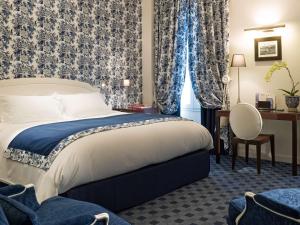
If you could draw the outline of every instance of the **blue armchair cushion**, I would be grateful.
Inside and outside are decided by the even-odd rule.
[[[228,216],[227,221],[228,225],[235,225],[235,219],[241,214],[245,207],[246,203],[246,201],[244,197],[239,197],[241,198],[236,198],[231,201],[229,207],[228,211],[229,215],[229,218]]]
[[[23,192],[25,187],[21,185],[8,185],[10,186],[1,187],[0,190],[0,194],[6,196],[15,195],[15,194]]]
[[[6,196],[19,202],[28,207],[34,211],[36,211],[40,206],[36,198],[35,190],[33,186],[27,187],[20,185],[12,185],[1,188],[0,189],[0,194]]]
[[[5,215],[3,210],[1,206],[0,209],[0,225],[9,225],[8,221],[7,220],[6,215]]]
[[[37,216],[35,212],[29,208],[13,199],[11,199],[3,195],[0,195],[0,206],[2,207],[4,214],[5,214],[10,225],[38,225]]]
[[[130,225],[129,223],[102,207],[94,204],[75,200],[61,197],[54,197],[43,202],[40,207],[37,211],[37,213],[40,219],[40,223],[44,225],[58,225],[69,224],[76,225],[91,224],[95,219],[94,215],[102,213],[109,213],[109,225]],[[79,223],[76,223],[77,219],[79,222],[79,218],[83,221]],[[101,225],[105,223],[99,221],[97,224]],[[68,220],[65,219],[68,218]],[[71,222],[67,221],[73,221]]]
[[[268,224],[277,225],[299,225],[300,223],[299,217],[300,201],[300,189],[279,189],[265,192],[256,195],[252,193],[246,193],[245,197],[234,199],[230,202],[229,209],[229,215],[227,219],[228,225],[236,225],[235,221],[239,216],[239,225],[264,225]]]
[[[296,219],[300,219],[300,189],[277,189],[275,190],[269,191],[258,194],[254,197],[256,202],[276,212]]]
[[[102,207],[94,204],[61,197],[56,197],[46,200],[40,205],[36,199],[34,187],[25,187],[21,185],[12,185],[0,189],[0,209],[3,208],[3,217],[0,213],[0,225],[6,225],[6,219],[9,225],[89,225],[106,225],[106,220],[97,220],[95,216],[104,213],[109,214],[109,225],[130,225],[129,223]]]
[[[294,220],[288,217],[284,216],[281,215],[276,212],[264,207],[257,203],[254,197],[248,196],[246,194],[246,207],[247,205],[246,211],[241,217],[238,224],[241,225],[254,225],[252,224],[259,225],[299,225],[299,221]]]
[[[99,221],[95,222],[95,216],[91,215],[84,214],[80,215],[68,215],[67,217],[58,219],[57,218],[53,218],[50,220],[42,219],[41,223],[39,224],[44,225],[93,225],[105,225],[104,221]]]

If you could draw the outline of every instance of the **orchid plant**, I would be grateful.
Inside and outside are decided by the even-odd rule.
[[[296,96],[296,95],[299,91],[300,90],[295,88],[299,85],[299,82],[295,82],[293,78],[286,62],[275,62],[271,67],[267,73],[266,74],[264,78],[267,82],[271,82],[270,81],[274,72],[279,70],[284,69],[287,71],[292,84],[292,88],[289,92],[289,90],[282,89],[278,89],[284,92],[286,94],[290,96]]]

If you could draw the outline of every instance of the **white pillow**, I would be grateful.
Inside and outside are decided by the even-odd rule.
[[[91,93],[86,93],[67,95],[60,95],[60,97],[59,97],[63,107],[63,111],[64,115],[68,118],[78,118],[91,117],[99,115],[112,109],[107,105],[105,104],[104,97],[98,92],[93,92]]]
[[[53,121],[62,119],[62,113],[59,107],[60,103],[53,98],[53,96],[15,96],[9,95],[7,96],[0,96],[0,112],[1,122],[10,123],[24,123],[46,121]]]

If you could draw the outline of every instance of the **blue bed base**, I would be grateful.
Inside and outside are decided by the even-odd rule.
[[[86,201],[98,204],[115,212],[119,212],[126,209],[133,207],[175,190],[176,189],[204,178],[208,176],[210,169],[210,162],[209,151],[205,150],[198,150],[196,152],[179,157],[169,161],[154,165],[148,166],[138,170],[110,178],[87,184],[76,187],[62,194],[62,196],[79,200]]]
[[[176,158],[166,162],[146,167],[132,172],[106,179],[76,187],[60,195],[62,196],[98,204],[115,212],[119,212],[126,209],[139,205],[147,201],[149,201],[183,186],[189,184],[207,177],[210,170],[210,162],[209,151],[205,150],[200,150],[193,153]],[[6,184],[0,182],[0,187],[6,186]]]

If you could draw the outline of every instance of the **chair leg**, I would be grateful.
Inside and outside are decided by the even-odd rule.
[[[272,162],[272,166],[275,166],[275,139],[274,135],[271,135],[270,138],[271,152]]]
[[[245,145],[245,161],[248,165],[249,157],[249,145],[247,142]]]
[[[256,147],[257,157],[256,161],[257,159],[257,174],[260,174],[261,170],[261,144],[257,144]]]
[[[238,144],[234,142],[233,141],[232,148],[233,152],[232,153],[232,169],[233,171],[235,167],[235,163],[237,155],[237,150]]]

